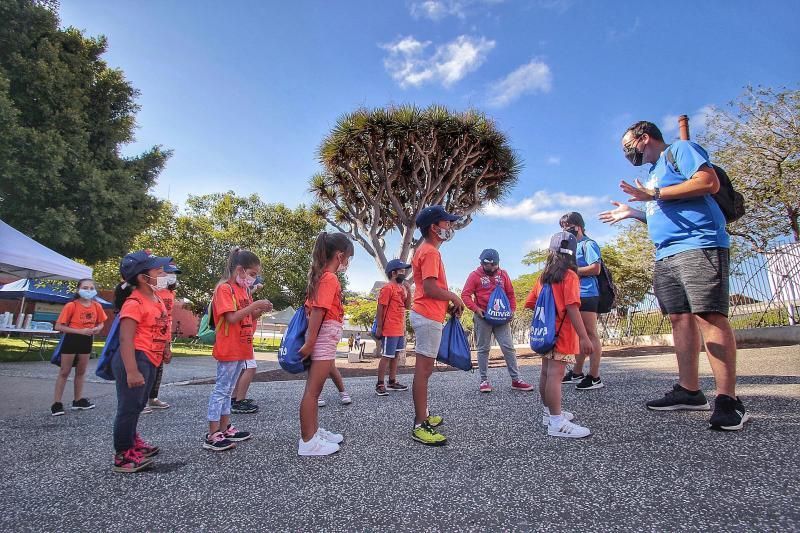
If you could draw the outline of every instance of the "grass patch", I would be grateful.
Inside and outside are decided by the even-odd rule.
[[[37,361],[41,361],[38,340],[34,343],[33,348],[29,352],[27,341],[21,338],[0,338],[0,362]],[[182,339],[172,343],[173,357],[180,357],[211,356],[212,345],[192,344]],[[58,342],[58,337],[54,337],[45,341],[42,351],[42,357],[49,360]],[[93,341],[93,354],[97,357],[101,353],[105,343],[105,338]]]

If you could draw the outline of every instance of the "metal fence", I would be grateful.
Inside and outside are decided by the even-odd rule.
[[[773,327],[800,324],[800,243],[784,243],[775,244],[764,253],[741,256],[730,265],[730,301],[729,318],[734,329]],[[598,316],[598,332],[604,344],[627,344],[635,342],[637,337],[672,333],[669,318],[662,314],[653,293],[649,292],[640,303],[624,312],[617,310]],[[528,317],[521,317],[512,324],[512,331],[516,343],[527,343],[529,330],[525,321]]]
[[[774,245],[764,253],[747,255],[735,260],[730,267],[730,301],[729,318],[734,329],[773,327],[800,324],[800,243],[780,243]],[[651,292],[637,305],[624,314],[616,311],[599,316],[598,332],[606,344],[625,344],[636,337],[672,333],[669,318],[661,314],[656,297]]]

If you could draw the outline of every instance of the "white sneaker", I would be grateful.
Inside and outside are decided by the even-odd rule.
[[[341,403],[346,405],[351,404],[353,400],[352,399],[348,392],[343,392],[341,393],[340,394],[340,399]]]
[[[325,399],[319,398],[317,404],[318,402],[318,407],[323,407],[327,405],[327,403]]]
[[[561,414],[565,421],[572,421],[574,418],[574,414],[565,410],[561,410]],[[545,414],[543,414],[542,419],[542,425],[547,426],[549,425],[549,415]]]
[[[148,405],[146,405],[141,412],[141,414],[152,414],[153,412],[152,408]]]
[[[342,434],[333,433],[326,430],[320,427],[317,432],[317,436],[327,441],[335,444],[339,444],[343,442],[344,438]]]
[[[591,432],[588,428],[580,426],[566,420],[562,420],[561,424],[557,426],[556,425],[548,424],[548,436],[570,438],[580,438],[590,436]]]
[[[339,445],[321,438],[316,434],[308,443],[299,438],[298,453],[299,456],[326,456],[338,452],[340,448]]]

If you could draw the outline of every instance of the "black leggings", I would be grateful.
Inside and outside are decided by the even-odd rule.
[[[163,361],[157,368],[155,378],[149,394],[149,399],[153,399],[158,398],[159,391],[162,379],[164,366]]]

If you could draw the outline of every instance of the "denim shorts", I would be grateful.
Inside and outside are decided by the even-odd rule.
[[[415,334],[415,353],[421,355],[434,359],[437,357],[442,337],[443,327],[442,323],[427,318],[411,310],[410,317],[410,321]]]
[[[382,341],[382,353],[383,357],[392,358],[396,357],[397,353],[405,348],[405,336],[396,336],[392,337],[383,337]]]

